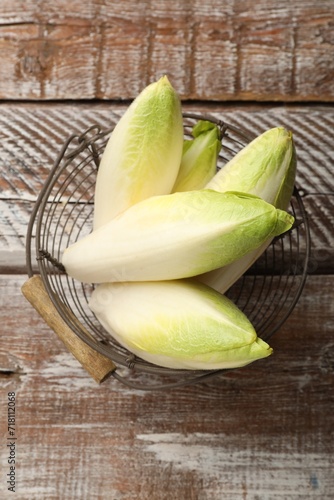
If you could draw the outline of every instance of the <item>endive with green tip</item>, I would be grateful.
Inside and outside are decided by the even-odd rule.
[[[184,141],[182,158],[177,178],[174,186],[171,192],[177,192],[195,190],[203,188],[212,179],[216,172],[217,162],[218,156],[222,146],[220,136],[219,128],[215,123],[204,120],[199,120],[192,130],[193,139]]]
[[[190,280],[172,280],[164,282],[105,283],[97,286],[90,299],[89,305],[102,325],[120,344],[139,357],[149,362],[168,368],[202,370],[241,367],[271,354],[272,350],[269,345],[258,337],[251,323],[238,307],[227,298],[204,285]]]
[[[280,234],[291,228],[293,221],[292,216],[257,197],[233,192],[221,193],[211,190],[198,190],[151,197],[132,206],[107,223],[67,248],[63,254],[62,261],[68,275],[82,282],[94,283],[126,281],[148,281],[167,280],[191,277],[228,264],[256,248],[269,238]]]
[[[100,162],[96,181],[94,205],[94,229],[98,228],[132,205],[150,196],[170,193],[177,177],[182,156],[183,142],[183,122],[180,99],[166,76],[145,88],[130,105],[115,127],[108,141]]]
[[[279,209],[286,210],[288,206],[293,192],[296,173],[296,153],[292,133],[281,126],[268,130],[259,136],[243,149],[215,175],[205,188],[222,192],[237,190],[258,196]],[[262,243],[262,245],[231,264],[198,277],[200,281],[209,285],[224,294],[230,287],[261,255],[272,241],[272,237]]]

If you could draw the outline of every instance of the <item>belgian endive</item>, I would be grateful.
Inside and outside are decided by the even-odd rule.
[[[282,210],[287,210],[293,191],[296,172],[296,156],[292,133],[281,127],[277,127],[264,132],[243,149],[215,175],[211,181],[205,187],[221,192],[237,190],[258,196]],[[272,236],[256,249],[248,253],[240,259],[220,269],[215,270],[198,277],[200,281],[209,285],[224,294],[230,287],[260,256],[266,249],[272,240]]]
[[[268,130],[257,137],[240,151],[222,168],[216,174],[206,185],[206,189],[212,189],[220,192],[233,191],[240,191],[258,196],[280,209],[286,210],[293,192],[296,170],[296,158],[293,137],[291,132],[282,127],[277,127]]]
[[[216,173],[217,163],[218,156],[222,146],[220,136],[219,127],[213,122],[203,120],[199,120],[193,128],[192,133],[193,139],[184,141],[182,158],[178,175],[174,186],[172,192],[196,190],[203,188]]]
[[[137,203],[106,224],[67,248],[63,255],[62,262],[68,274],[79,281],[93,283],[125,281],[155,281],[190,277],[226,265],[260,245],[270,237],[278,235],[291,228],[293,217],[258,198],[240,193],[221,193],[211,190],[200,190],[152,197]]]
[[[105,329],[123,346],[142,359],[161,366],[178,369],[213,369],[241,367],[255,360],[269,356],[273,352],[268,344],[259,338],[250,322],[237,306],[225,297],[206,286],[189,280],[173,280],[165,282],[108,283],[97,286],[90,299],[89,306]]]
[[[108,141],[102,156],[97,175],[94,205],[94,229],[98,228],[132,205],[150,196],[170,193],[178,173],[182,154],[183,142],[183,122],[180,99],[166,76],[145,88],[130,105],[115,127]]]

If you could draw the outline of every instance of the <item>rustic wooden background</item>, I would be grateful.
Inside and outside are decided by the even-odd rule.
[[[1,465],[0,498],[10,498],[7,489],[7,392],[17,392],[17,453],[15,498],[22,500],[170,500],[248,500],[333,499],[334,357],[334,166],[334,1],[307,0],[225,0],[124,0],[120,2],[105,0],[0,0],[0,315]],[[21,295],[20,287],[27,279],[25,263],[25,233],[34,202],[65,139],[97,122],[107,127],[111,118],[120,117],[129,102],[144,86],[166,73],[183,100],[184,110],[209,112],[256,134],[280,124],[293,130],[298,154],[297,184],[302,188],[311,226],[312,248],[307,283],[295,311],[271,341],[275,354],[270,358],[196,386],[161,392],[147,392],[125,388],[112,378],[98,386]]]
[[[256,0],[205,0],[132,0],[114,1],[86,0],[1,0],[0,5],[0,48],[1,64],[0,99],[126,99],[135,97],[146,84],[167,73],[183,99],[218,101],[227,100],[334,101],[333,79],[334,73],[333,47],[334,43],[333,0]]]

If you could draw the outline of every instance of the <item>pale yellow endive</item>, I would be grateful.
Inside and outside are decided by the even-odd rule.
[[[243,149],[228,163],[220,170],[206,186],[206,188],[222,192],[237,190],[258,196],[282,210],[287,210],[293,191],[296,173],[296,155],[292,133],[281,127],[277,127],[268,130],[259,136]],[[231,264],[204,274],[198,277],[198,280],[212,287],[221,293],[225,293],[247,270],[261,255],[271,242],[273,238],[268,238],[262,245]]]
[[[183,144],[183,122],[180,99],[166,76],[145,88],[132,103],[118,122],[112,133],[104,151],[99,166],[96,183],[94,205],[94,229],[98,228],[132,205],[150,196],[170,193],[178,173],[181,160]]]
[[[260,245],[270,237],[278,235],[290,228],[293,222],[293,217],[256,197],[239,193],[221,193],[211,190],[200,190],[152,197],[137,203],[101,227],[72,245],[65,250],[62,260],[68,274],[79,281],[93,283],[127,281],[151,281],[176,279],[194,276],[230,263]]]
[[[212,178],[216,172],[218,156],[222,146],[220,136],[219,127],[213,122],[203,120],[199,120],[192,130],[193,139],[184,141],[183,152],[179,172],[175,183],[171,192],[178,192],[202,189]]]
[[[240,367],[270,355],[272,351],[268,344],[258,337],[251,323],[238,307],[225,297],[206,286],[191,280],[174,280],[163,282],[155,282],[111,283],[98,285],[90,298],[89,306],[105,329],[123,346],[142,359],[164,367],[178,369],[209,370]]]

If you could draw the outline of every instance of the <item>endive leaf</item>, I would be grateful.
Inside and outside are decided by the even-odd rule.
[[[161,194],[170,193],[178,173],[182,154],[183,138],[183,121],[179,97],[165,76],[145,88],[128,108],[117,124],[111,135],[101,159],[96,182],[94,212],[94,229],[98,228],[132,205],[150,196]]]
[[[120,344],[141,358],[152,363],[170,368],[183,369],[208,369],[231,368],[243,366],[255,360],[269,356],[273,352],[266,342],[259,339],[251,323],[238,307],[225,297],[206,286],[190,280],[174,280],[162,282],[107,283],[97,286],[92,295],[89,305],[102,325]]]
[[[233,191],[240,191],[258,196],[277,207],[283,210],[287,209],[293,191],[296,172],[296,157],[292,133],[281,127],[277,127],[268,130],[259,136],[246,146],[215,175],[206,185],[206,189],[212,189],[220,192]]]
[[[190,277],[220,267],[229,263],[261,245],[269,237],[280,234],[290,228],[293,221],[293,217],[258,198],[240,193],[220,193],[210,190],[199,190],[152,197],[134,205],[106,224],[66,249],[62,261],[69,275],[83,282],[134,281],[154,281]]]
[[[235,189],[259,196],[266,201],[281,209],[286,210],[292,195],[296,172],[296,154],[292,134],[288,131],[281,127],[276,127],[263,133],[242,150],[216,174],[206,187],[222,192]],[[212,287],[221,293],[225,293],[246,271],[260,256],[266,249],[273,239],[269,238],[261,246],[245,255],[240,259],[222,268],[214,270],[198,277],[198,280]]]
[[[195,139],[184,141],[183,152],[179,172],[174,186],[171,192],[189,191],[203,188],[207,183],[215,175],[217,164],[217,160],[221,147],[220,135],[218,126],[212,122],[200,120],[193,128],[192,133]]]

